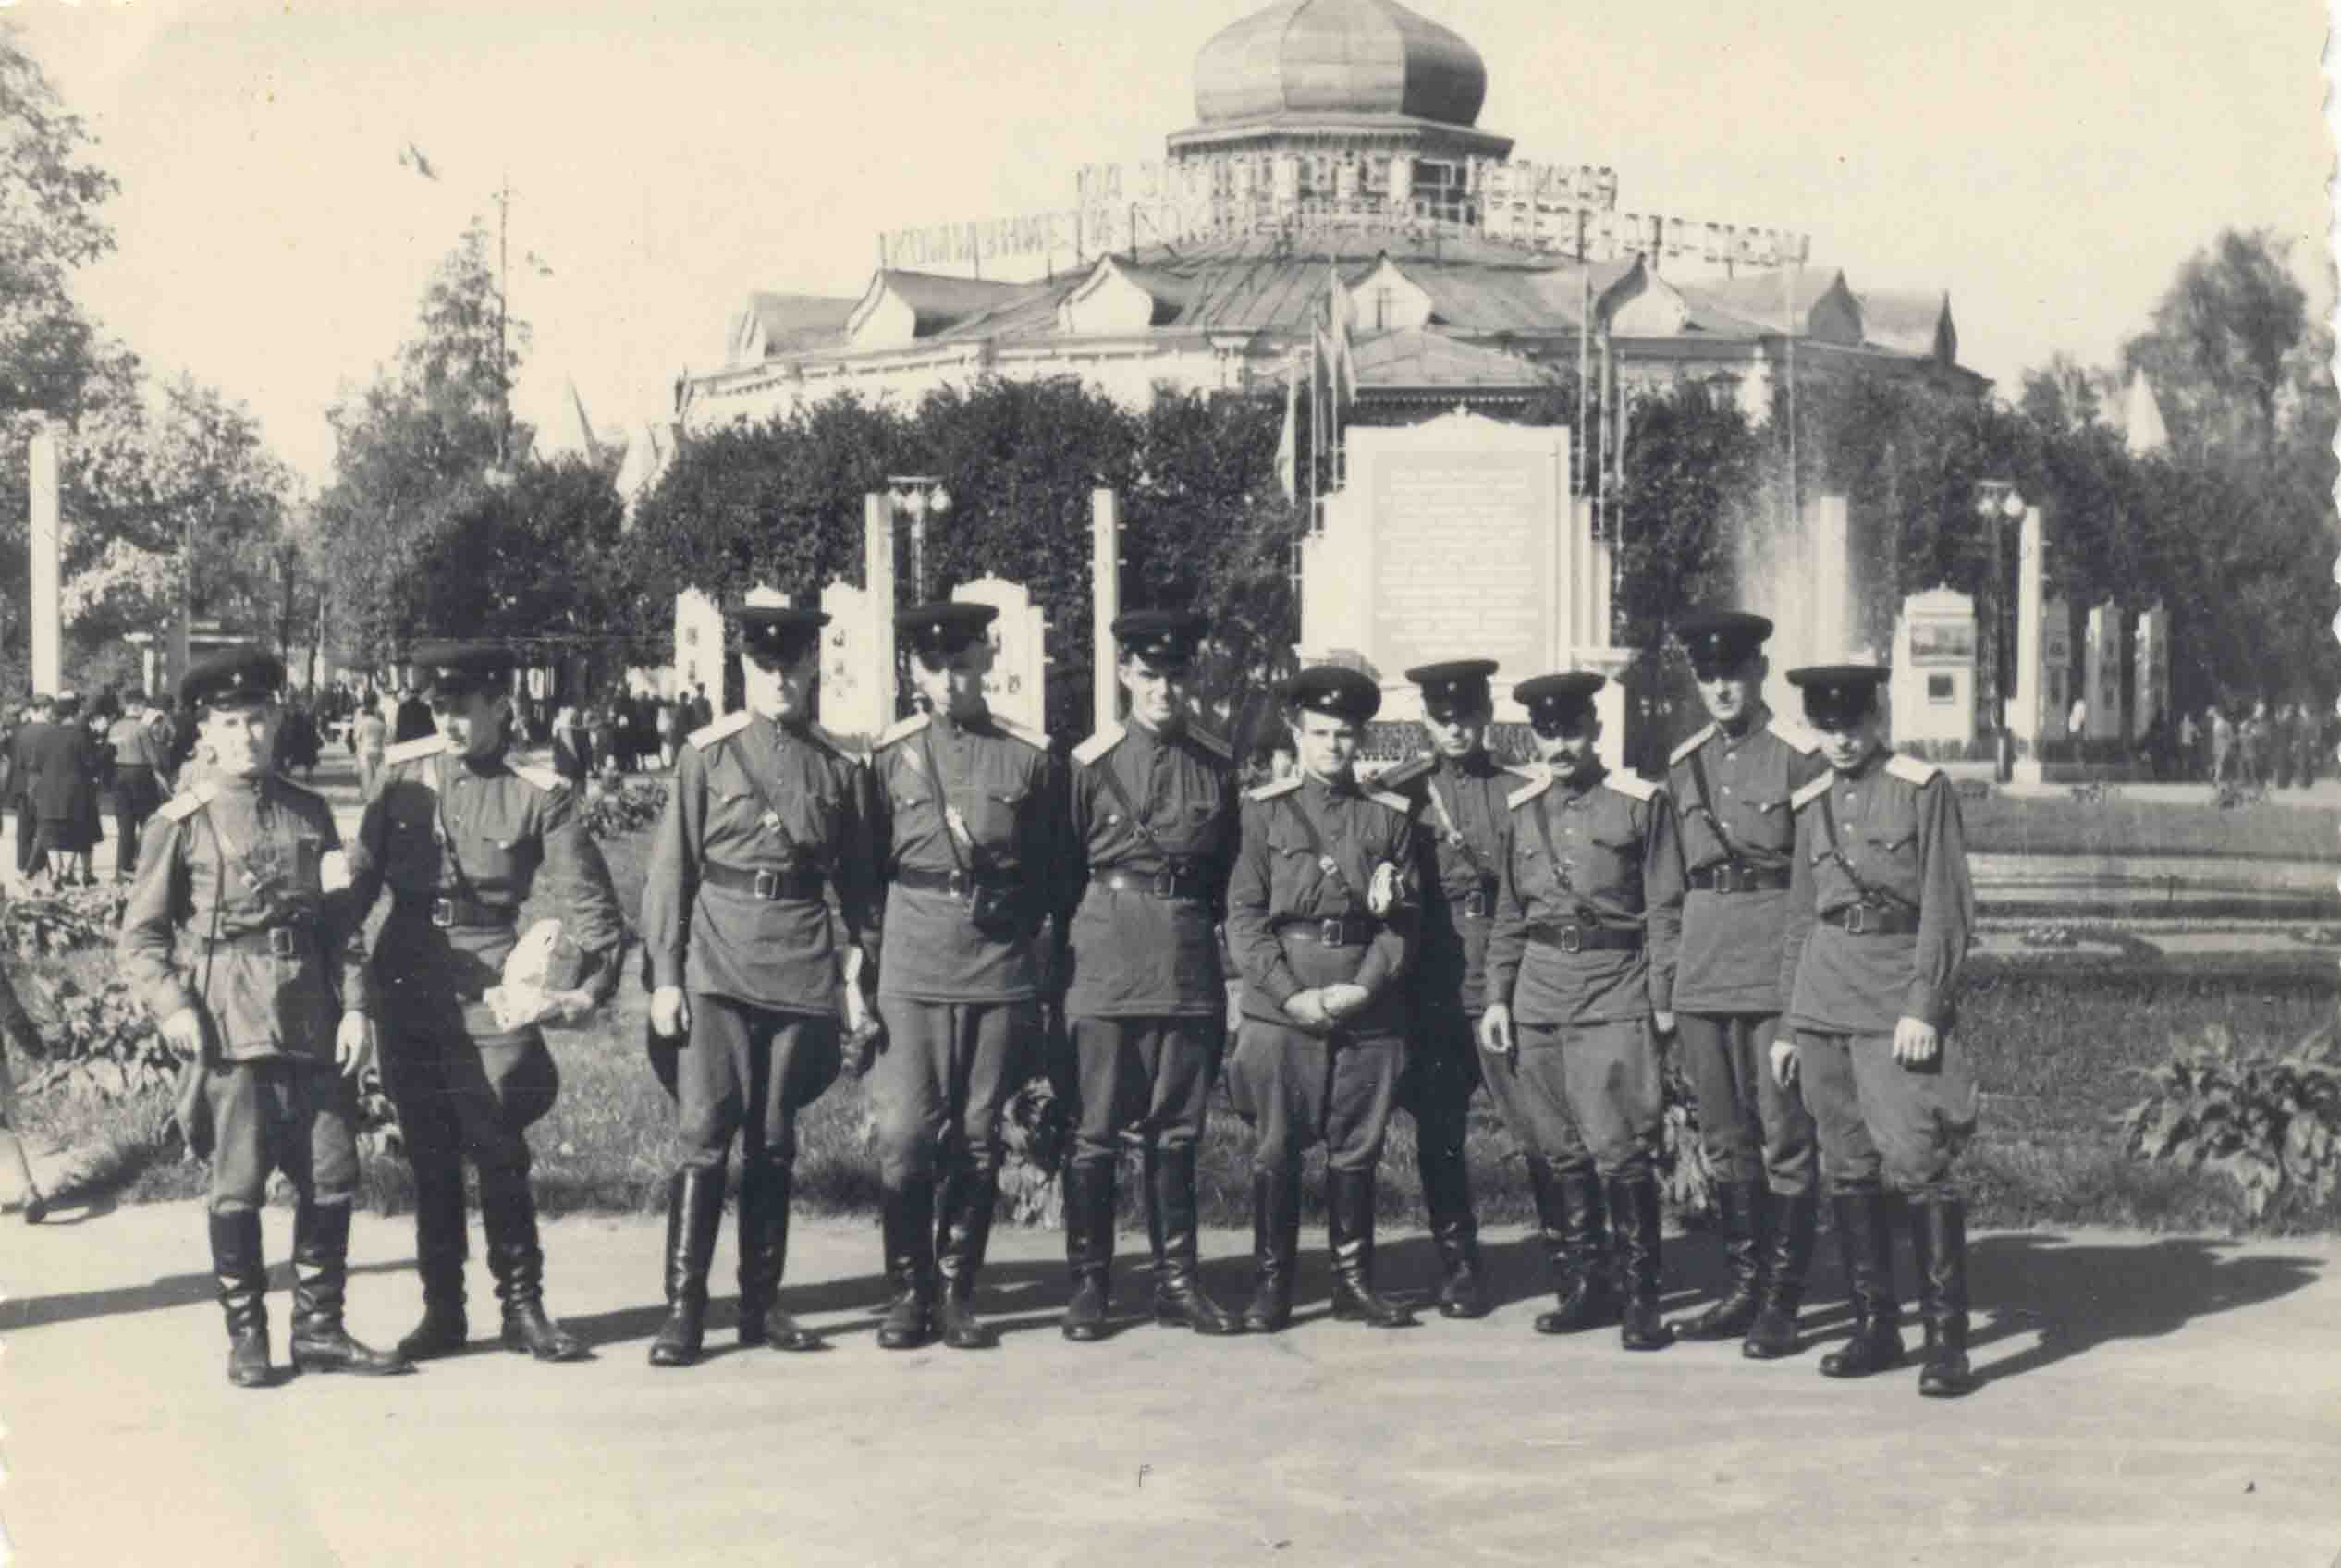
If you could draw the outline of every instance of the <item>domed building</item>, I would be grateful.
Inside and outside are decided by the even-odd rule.
[[[1161,163],[1080,170],[1070,208],[1005,219],[921,226],[882,237],[886,260],[858,298],[759,292],[731,319],[721,367],[678,382],[676,417],[685,432],[850,391],[912,401],[931,388],[988,377],[1032,378],[1074,374],[1121,400],[1143,403],[1158,386],[1226,392],[1279,392],[1338,286],[1347,292],[1359,400],[1502,414],[1608,352],[1608,373],[1626,390],[1702,380],[1734,394],[1760,421],[1792,357],[1800,378],[1856,368],[1985,384],[1957,365],[1957,334],[1943,290],[1871,289],[1810,261],[1805,235],[1622,208],[1617,175],[1605,167],[1514,160],[1512,139],[1477,127],[1489,83],[1486,61],[1465,39],[1394,0],[1280,0],[1207,40],[1195,63],[1195,124],[1169,136]]]

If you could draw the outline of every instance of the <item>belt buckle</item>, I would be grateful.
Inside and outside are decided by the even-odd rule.
[[[288,960],[298,956],[297,932],[289,926],[276,926],[267,930],[268,944],[271,957]]]
[[[455,901],[447,898],[434,898],[431,908],[430,922],[433,926],[443,929],[452,928],[455,924]]]
[[[753,874],[753,895],[760,900],[770,901],[777,900],[779,895],[779,874],[770,869],[759,869]]]
[[[1845,928],[1850,935],[1866,935],[1867,906],[1857,903],[1847,908],[1845,914]]]
[[[1755,890],[1754,868],[1745,864],[1734,863],[1726,866],[1726,875],[1729,880],[1731,891],[1743,893]]]
[[[1343,917],[1325,917],[1319,923],[1319,939],[1324,945],[1337,947],[1349,945],[1346,939],[1346,923]]]
[[[1574,925],[1561,926],[1559,933],[1559,949],[1565,954],[1575,954],[1582,951],[1581,937],[1581,928]]]
[[[1486,890],[1476,888],[1465,895],[1463,907],[1463,913],[1466,918],[1484,919],[1489,915],[1489,900]]]
[[[1155,897],[1167,900],[1176,899],[1179,872],[1175,867],[1166,866],[1159,869],[1154,874],[1152,881],[1152,891]]]
[[[970,896],[970,880],[967,873],[961,868],[955,867],[946,874],[946,890],[952,896],[964,899]]]

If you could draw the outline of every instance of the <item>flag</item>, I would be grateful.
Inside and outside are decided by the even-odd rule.
[[[1297,357],[1288,361],[1287,397],[1276,462],[1279,484],[1288,505],[1297,505],[1297,438],[1299,367]]]
[[[1335,373],[1332,346],[1327,331],[1322,326],[1313,329],[1310,374],[1312,472],[1320,454],[1330,457],[1338,443],[1338,413],[1331,383]]]
[[[1356,374],[1351,350],[1351,331],[1354,303],[1337,271],[1329,259],[1328,327],[1332,357],[1327,370],[1336,411],[1344,401],[1354,399],[1357,391]]]
[[[569,383],[569,389],[576,415],[582,438],[590,460],[597,464],[602,460],[602,452],[578,389],[572,378]]]
[[[410,139],[398,154],[398,162],[401,166],[411,168],[423,177],[437,182],[439,175],[416,144]]]

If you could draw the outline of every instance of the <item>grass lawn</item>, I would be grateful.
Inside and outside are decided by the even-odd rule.
[[[1986,1096],[1981,1130],[1964,1163],[1978,1224],[2123,1224],[2160,1230],[2226,1230],[2242,1225],[2241,1194],[2223,1176],[2138,1165],[2115,1148],[2110,1119],[2143,1093],[2136,1071],[2163,1062],[2176,1042],[2224,1023],[2244,1046],[2287,1046],[2334,1017],[2338,986],[2331,972],[2292,974],[1986,971],[1972,983],[1963,1009],[1960,1036],[1975,1055]],[[554,1111],[532,1132],[537,1186],[547,1212],[657,1209],[675,1156],[672,1109],[643,1057],[645,998],[630,971],[611,1009],[589,1027],[552,1035],[565,1086]],[[46,1099],[26,1107],[35,1146],[76,1148],[87,1184],[133,1201],[200,1193],[205,1173],[158,1135],[167,1106],[155,1102],[98,1107]],[[2324,853],[2333,829],[2323,814],[2280,807],[2225,814],[2163,806],[1997,801],[1969,803],[1969,821],[2001,841],[2029,821],[2067,835],[2093,824],[2110,843],[2199,817],[2204,848],[2215,830],[2274,853]],[[799,1201],[820,1212],[869,1213],[877,1196],[871,1117],[860,1085],[844,1080],[800,1119]],[[1204,1215],[1213,1224],[1248,1224],[1249,1181],[1244,1133],[1219,1091],[1201,1160]],[[1469,1151],[1482,1217],[1491,1222],[1531,1218],[1525,1171],[1484,1097],[1476,1106]],[[1384,1213],[1409,1225],[1421,1223],[1411,1123],[1394,1119],[1380,1185]],[[404,1211],[412,1188],[402,1158],[377,1150],[365,1158],[365,1197],[376,1209]],[[605,845],[625,909],[638,907],[644,835]],[[83,953],[31,965],[36,974],[66,973],[92,988],[112,971],[110,953]],[[2291,1214],[2291,1226],[2333,1228],[2341,1213]],[[1011,1194],[1003,1210],[1042,1211],[1046,1204]],[[1313,1211],[1322,1200],[1315,1164],[1304,1191]],[[1126,1214],[1137,1183],[1121,1183]]]
[[[2026,798],[1997,793],[1960,802],[1970,851],[1980,852],[2148,856],[2231,856],[2248,859],[2341,860],[2341,812],[2262,802],[2223,811],[2206,799],[2202,803],[2129,800],[2119,796],[2096,803],[2064,798]]]

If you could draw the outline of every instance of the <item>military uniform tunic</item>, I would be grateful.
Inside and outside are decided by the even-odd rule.
[[[1403,797],[1304,775],[1250,791],[1241,808],[1240,849],[1230,884],[1226,926],[1230,949],[1243,977],[1241,1033],[1230,1075],[1232,1100],[1256,1130],[1255,1169],[1268,1174],[1296,1168],[1308,1145],[1323,1140],[1335,1170],[1369,1170],[1378,1158],[1405,1048],[1407,1012],[1403,987],[1418,933],[1418,912],[1403,905],[1375,920],[1367,902],[1378,866],[1407,867],[1414,858],[1413,827]],[[1330,1028],[1312,1028],[1291,1017],[1284,1006],[1296,993],[1341,983],[1355,984],[1372,998],[1363,1010]]]
[[[305,1199],[346,1204],[355,1186],[354,1097],[332,1060],[340,1014],[368,1006],[368,981],[351,910],[325,890],[325,857],[341,849],[331,812],[322,797],[279,778],[255,779],[220,778],[165,804],[150,833],[129,895],[117,950],[122,977],[158,1023],[189,1007],[204,1019],[208,1057],[199,1092],[182,1103],[182,1115],[207,1118],[214,1149],[211,1202],[215,1210],[258,1207],[272,1169],[283,1169]]]
[[[986,714],[966,719],[925,716],[900,722],[882,736],[873,760],[876,841],[886,878],[877,1000],[888,1039],[872,1071],[883,1180],[891,1187],[926,1177],[945,1150],[984,1173],[997,1167],[999,1109],[1024,1072],[1036,1065],[1042,983],[1036,939],[1056,889],[1062,835],[1061,783],[1043,741]]]
[[[1542,769],[1512,795],[1500,900],[1487,959],[1487,1002],[1510,1006],[1518,1047],[1510,1059],[1484,1063],[1489,1084],[1515,1138],[1530,1153],[1564,1169],[1592,1164],[1605,1176],[1641,1175],[1655,1158],[1662,1109],[1661,1068],[1650,1015],[1673,1010],[1684,883],[1674,810],[1667,792],[1633,776],[1590,773],[1566,784]]]
[[[1952,1035],[1958,979],[1974,930],[1975,904],[1956,798],[1949,778],[1931,765],[1875,752],[1855,770],[1819,777],[1798,790],[1791,900],[1781,956],[1788,1023],[1796,1032],[1803,1097],[1817,1120],[1825,1170],[1836,1183],[1874,1182],[1881,1170],[1897,1188],[1918,1195],[1945,1186],[1952,1158],[1975,1127],[1978,1094],[1965,1051]],[[1936,1026],[1941,1047],[1934,1061],[1912,1068],[1894,1061],[1891,1038],[1904,1015]]]
[[[1794,791],[1828,768],[1812,736],[1759,712],[1737,736],[1712,722],[1687,740],[1670,758],[1668,790],[1680,805],[1681,841],[1689,884],[1682,921],[1682,948],[1674,995],[1684,1065],[1696,1095],[1704,1149],[1719,1180],[1731,1183],[1766,1180],[1771,1191],[1786,1194],[1810,1190],[1816,1148],[1811,1121],[1795,1089],[1782,1087],[1769,1062],[1783,1004],[1776,957],[1786,915],[1795,833]]]
[[[735,1133],[744,1132],[749,1154],[789,1165],[794,1157],[796,1112],[828,1089],[840,1069],[839,1012],[841,951],[855,946],[875,964],[876,945],[866,767],[809,725],[786,726],[742,711],[692,734],[677,758],[673,789],[653,840],[640,915],[653,987],[680,987],[692,997],[688,1044],[676,1066],[686,1164],[720,1165]]]
[[[460,757],[437,735],[390,748],[381,785],[367,805],[350,857],[353,918],[362,919],[386,888],[394,900],[372,955],[386,1077],[413,1158],[451,1162],[467,1151],[483,1170],[525,1172],[529,1159],[523,1131],[548,1110],[558,1091],[558,1074],[536,1027],[504,1033],[484,999],[517,942],[518,910],[543,880],[560,911],[563,952],[579,962],[588,990],[605,997],[612,985],[623,926],[606,864],[586,830],[571,787],[545,769]]]
[[[1063,860],[1068,881],[1058,903],[1068,913],[1064,1006],[1071,1036],[1071,1060],[1052,1063],[1060,1090],[1069,1092],[1075,1125],[1075,1164],[1111,1162],[1118,1133],[1133,1124],[1156,1146],[1178,1149],[1197,1140],[1224,1046],[1226,997],[1217,925],[1237,843],[1237,799],[1232,754],[1223,741],[1188,727],[1168,736],[1134,721],[1101,731],[1074,751],[1069,806],[1074,851]]]

